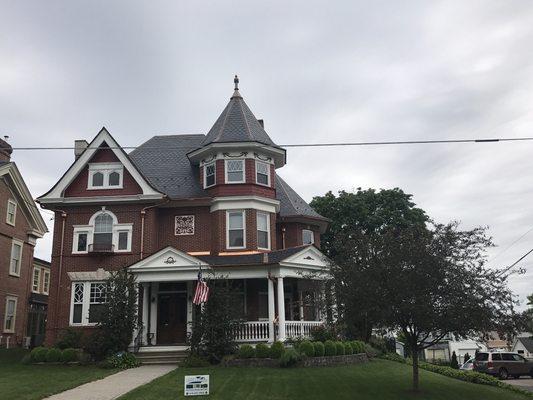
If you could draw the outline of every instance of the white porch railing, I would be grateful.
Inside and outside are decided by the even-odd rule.
[[[269,325],[268,321],[248,321],[241,324],[239,328],[235,332],[235,340],[238,342],[256,342],[269,341]],[[323,321],[285,321],[286,335],[287,338],[300,338],[298,337],[310,338],[312,329],[323,324]],[[276,332],[278,332],[277,325],[276,327]]]
[[[323,324],[323,321],[286,321],[285,326],[286,334],[287,338],[296,338],[300,337],[309,338],[311,337],[311,330],[314,328],[319,326]]]
[[[238,342],[252,342],[269,341],[269,325],[268,321],[248,321],[241,324],[239,328],[235,332],[235,340]]]

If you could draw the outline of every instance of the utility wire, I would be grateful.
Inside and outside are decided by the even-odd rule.
[[[531,228],[514,241],[504,249],[495,255],[487,264],[487,265],[490,264],[497,258],[508,250],[521,240],[532,231],[533,231],[533,227],[531,227]]]
[[[301,143],[274,145],[277,147],[287,148],[306,147],[329,147],[352,146],[372,146],[395,145],[437,144],[458,143],[483,143],[504,142],[533,141],[533,137],[520,137],[518,138],[491,138],[469,139],[448,139],[426,140],[392,141],[355,142],[343,142]],[[105,147],[111,149],[124,149],[133,150],[142,147],[143,150],[156,149],[189,149],[193,150],[198,148],[198,146],[117,146]],[[13,150],[19,150],[23,151],[34,150],[74,150],[76,147],[68,146],[64,147],[58,146],[28,147],[30,146],[22,146],[20,147],[13,147]],[[264,147],[270,147],[266,145]]]
[[[511,269],[515,266],[521,261],[527,257],[527,256],[533,252],[533,249],[530,250],[522,256],[516,261],[514,263],[507,267],[503,270],[501,272],[499,275],[500,276],[502,275]]]

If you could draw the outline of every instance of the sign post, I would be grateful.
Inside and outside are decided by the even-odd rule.
[[[184,396],[194,396],[209,395],[209,375],[186,375],[184,378]]]

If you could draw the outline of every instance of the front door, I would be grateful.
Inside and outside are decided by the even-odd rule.
[[[162,293],[158,295],[158,305],[157,342],[158,345],[173,344],[182,344],[186,342],[187,322],[187,293]]]

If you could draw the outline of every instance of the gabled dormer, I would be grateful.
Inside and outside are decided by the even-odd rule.
[[[37,200],[43,204],[70,203],[99,203],[103,201],[154,200],[160,199],[165,195],[155,189],[145,178],[133,163],[125,152],[106,129],[102,128],[90,144],[84,141],[77,141],[75,161],[51,190]]]

